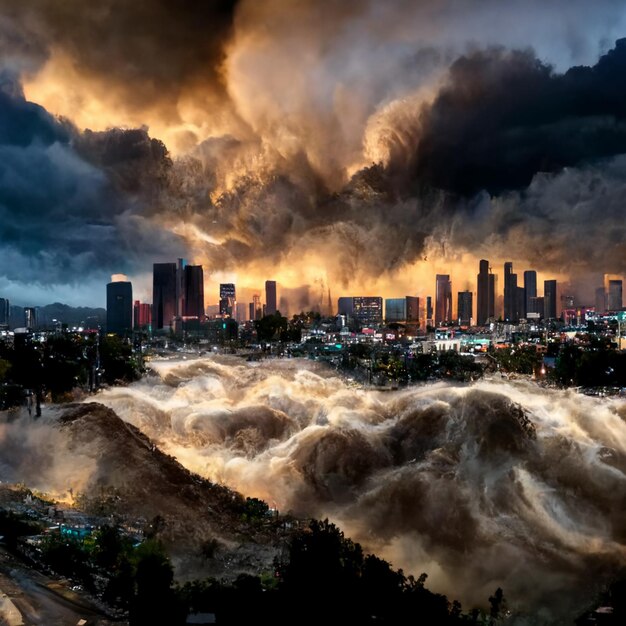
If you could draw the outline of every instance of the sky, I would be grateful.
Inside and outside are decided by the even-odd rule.
[[[0,295],[19,305],[41,305],[56,301],[78,306],[105,306],[105,285],[115,272],[131,278],[136,298],[151,302],[151,264],[183,258],[205,267],[207,305],[217,302],[218,282],[236,282],[240,302],[262,291],[265,279],[275,279],[292,312],[317,304],[323,295],[433,296],[436,272],[451,274],[453,292],[475,288],[478,260],[485,257],[500,276],[503,261],[512,261],[518,274],[534,268],[542,279],[557,278],[580,304],[591,304],[603,273],[626,274],[626,81],[626,8],[622,1],[536,0],[298,0],[234,1],[102,0],[95,5],[77,0],[0,0]]]

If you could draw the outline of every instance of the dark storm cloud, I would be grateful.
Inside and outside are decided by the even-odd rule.
[[[2,276],[11,281],[54,283],[68,283],[85,280],[86,275],[131,270],[137,261],[158,252],[160,247],[173,250],[175,246],[174,238],[135,212],[123,185],[123,175],[116,175],[132,162],[140,172],[150,171],[145,164],[151,160],[140,150],[135,154],[129,149],[124,150],[109,163],[90,163],[73,148],[76,139],[85,151],[93,137],[78,138],[77,132],[69,124],[58,121],[37,105],[26,101],[16,83],[5,74],[1,82],[5,88],[0,93],[0,222],[2,226]],[[137,131],[134,143],[138,143],[146,131]],[[119,139],[114,130],[112,143]]]
[[[555,74],[551,68],[537,59],[532,52],[491,49],[460,58],[451,66],[448,83],[439,92],[432,105],[424,110],[420,119],[421,128],[411,170],[421,183],[468,195],[486,188],[491,193],[526,187],[537,172],[550,172],[596,159],[626,152],[626,39],[622,39],[592,67],[573,67],[563,74]],[[407,151],[399,151],[403,158]],[[406,164],[396,164],[400,169]]]
[[[172,119],[177,119],[176,102],[182,92],[200,86],[209,87],[221,93],[223,86],[219,68],[223,57],[223,45],[230,35],[236,0],[132,0],[104,0],[88,6],[80,0],[17,2],[1,0],[0,5],[6,18],[5,39],[31,43],[25,53],[40,61],[54,50],[70,58],[75,69],[86,77],[103,81],[110,89],[122,92],[125,104],[139,107],[159,106],[161,114]]]

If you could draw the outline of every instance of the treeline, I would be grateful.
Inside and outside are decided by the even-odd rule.
[[[61,401],[75,388],[92,388],[101,382],[112,384],[118,382],[128,382],[138,379],[143,371],[141,357],[134,352],[130,344],[116,336],[89,337],[73,334],[61,334],[48,337],[44,343],[30,341],[16,345],[0,342],[0,410],[25,403],[27,389],[36,395],[39,403],[48,393],[53,402]]]
[[[359,625],[364,624],[435,624],[444,626],[460,624],[496,624],[506,613],[506,601],[500,588],[488,600],[488,607],[464,612],[460,603],[426,589],[426,573],[416,579],[374,555],[364,553],[362,547],[345,536],[339,528],[328,521],[311,520],[308,526],[294,532],[284,556],[275,560],[273,571],[261,576],[241,574],[233,582],[211,578],[175,585],[173,568],[165,550],[154,533],[138,545],[113,526],[104,526],[89,536],[78,538],[57,534],[45,536],[40,545],[37,557],[52,573],[68,577],[111,607],[111,614],[127,615],[130,626],[185,625],[188,615],[195,613],[214,613],[217,623],[234,625],[272,622],[278,625],[334,623]],[[20,535],[32,533],[42,529],[9,513],[0,512],[0,531],[14,548]]]

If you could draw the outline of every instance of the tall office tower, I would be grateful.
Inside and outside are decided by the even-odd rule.
[[[236,293],[235,284],[229,283],[224,284],[220,284],[219,301],[219,314],[225,317],[232,317],[236,301]]]
[[[262,310],[260,297],[257,293],[253,297],[253,306],[254,316],[252,319],[258,320],[262,318],[263,314],[263,310]]]
[[[36,328],[38,323],[36,311],[36,307],[24,307],[24,322],[25,328],[32,330]]]
[[[153,327],[156,329],[162,329],[166,327],[171,327],[173,318],[176,316],[177,304],[176,298],[177,292],[177,267],[176,263],[155,263],[153,266]]]
[[[4,298],[0,298],[0,325],[9,325],[10,307],[10,303],[8,299]]]
[[[613,312],[622,310],[622,279],[612,279],[608,281],[607,300],[607,310]]]
[[[516,301],[517,321],[522,318],[526,318],[526,312],[525,289],[519,285],[516,289]]]
[[[420,319],[419,315],[420,299],[419,297],[411,296],[406,296],[406,319],[407,323],[414,324],[419,324]]]
[[[467,291],[458,292],[458,301],[457,308],[459,324],[464,326],[472,324],[471,323],[473,308],[473,295],[471,291],[465,290]]]
[[[247,318],[251,321],[256,319],[254,304],[252,301],[248,306],[249,306],[249,318]]]
[[[517,304],[518,303],[517,288],[517,275],[512,272],[513,266],[512,262],[505,262],[504,267],[504,317],[505,321],[509,321],[518,322],[520,316]]]
[[[353,315],[353,297],[340,297],[338,300],[338,315],[342,315],[352,317]]]
[[[237,302],[235,312],[235,318],[238,323],[243,324],[247,319],[247,313],[248,305],[247,303]]]
[[[544,296],[531,298],[530,305],[530,309],[527,313],[528,316],[536,319],[544,317]]]
[[[477,276],[477,315],[476,317],[477,325],[482,326],[486,324],[488,319],[493,316],[493,297],[490,299],[490,272],[488,260],[479,260],[479,272]],[[492,305],[490,315],[490,300]]]
[[[179,257],[177,261],[176,272],[176,317],[181,317],[184,315],[185,307],[185,269],[187,265],[187,260]]]
[[[146,303],[142,303],[137,299],[134,304],[133,313],[133,321],[135,329],[145,329],[151,325],[151,305]]]
[[[378,326],[382,324],[383,316],[383,301],[381,297],[365,296],[357,296],[352,298],[353,302],[353,317],[363,326]]]
[[[407,302],[406,298],[393,298],[391,299],[385,299],[385,320],[387,323],[394,322],[402,322],[407,320]]]
[[[434,321],[433,318],[433,313],[432,296],[427,296],[426,301],[426,321],[427,325],[432,325]]]
[[[267,315],[273,315],[277,310],[277,300],[276,281],[270,280],[265,281],[265,290],[266,312]]]
[[[544,319],[556,319],[557,313],[557,280],[544,280]]]
[[[452,321],[452,294],[451,283],[449,275],[444,275],[436,274],[435,317],[435,325],[437,326],[449,323]]]
[[[524,272],[524,292],[525,290],[524,299],[525,301],[523,314],[526,316],[529,312],[533,312],[531,305],[531,298],[537,298],[537,273],[533,270],[528,270]]]
[[[107,284],[107,332],[121,335],[126,334],[131,332],[133,327],[133,310],[132,287],[131,282],[124,280],[118,280]]]
[[[184,317],[192,317],[203,318],[205,310],[204,299],[204,288],[203,267],[200,265],[186,265],[184,269],[184,295],[183,302],[184,306],[183,313]]]

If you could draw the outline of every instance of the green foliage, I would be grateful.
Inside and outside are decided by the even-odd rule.
[[[563,345],[556,361],[554,376],[559,383],[566,385],[572,384],[587,387],[614,386],[626,386],[626,353],[614,351],[607,341],[596,338],[591,338],[587,345],[579,345],[569,344]]]
[[[102,338],[100,345],[100,355],[101,365],[104,370],[104,378],[107,383],[112,384],[118,381],[130,382],[138,379],[143,371],[143,365],[140,358],[134,353],[131,345],[116,335],[108,335]]]
[[[501,370],[507,372],[531,375],[539,369],[543,361],[543,355],[533,346],[511,346],[513,347],[491,350],[490,353]]]
[[[173,568],[161,543],[153,540],[148,540],[140,545],[135,551],[134,555],[136,592],[131,604],[130,615],[130,626],[152,626],[156,624],[163,624],[174,625],[178,623],[184,623],[184,611],[177,598],[172,587],[173,579]]]
[[[0,383],[5,381],[9,372],[11,368],[11,362],[6,359],[0,358]]]
[[[5,543],[10,547],[15,547],[17,540],[21,537],[38,534],[42,532],[42,525],[21,515],[17,515],[12,512],[0,509],[0,535],[4,537]]]
[[[257,523],[268,517],[269,507],[263,500],[247,497],[244,505],[242,515],[242,519],[248,522]]]
[[[448,351],[439,355],[439,371],[442,378],[449,378],[459,381],[471,381],[481,377],[483,373],[483,367],[475,361],[473,357],[459,354],[454,351]]]
[[[41,547],[43,558],[53,571],[64,576],[79,580],[88,588],[93,588],[93,581],[90,563],[88,553],[83,547],[81,540],[59,535],[47,535],[42,542]]]
[[[277,310],[274,314],[264,316],[262,319],[253,321],[257,334],[258,340],[264,342],[269,342],[279,340],[288,330],[288,320],[279,313]]]

